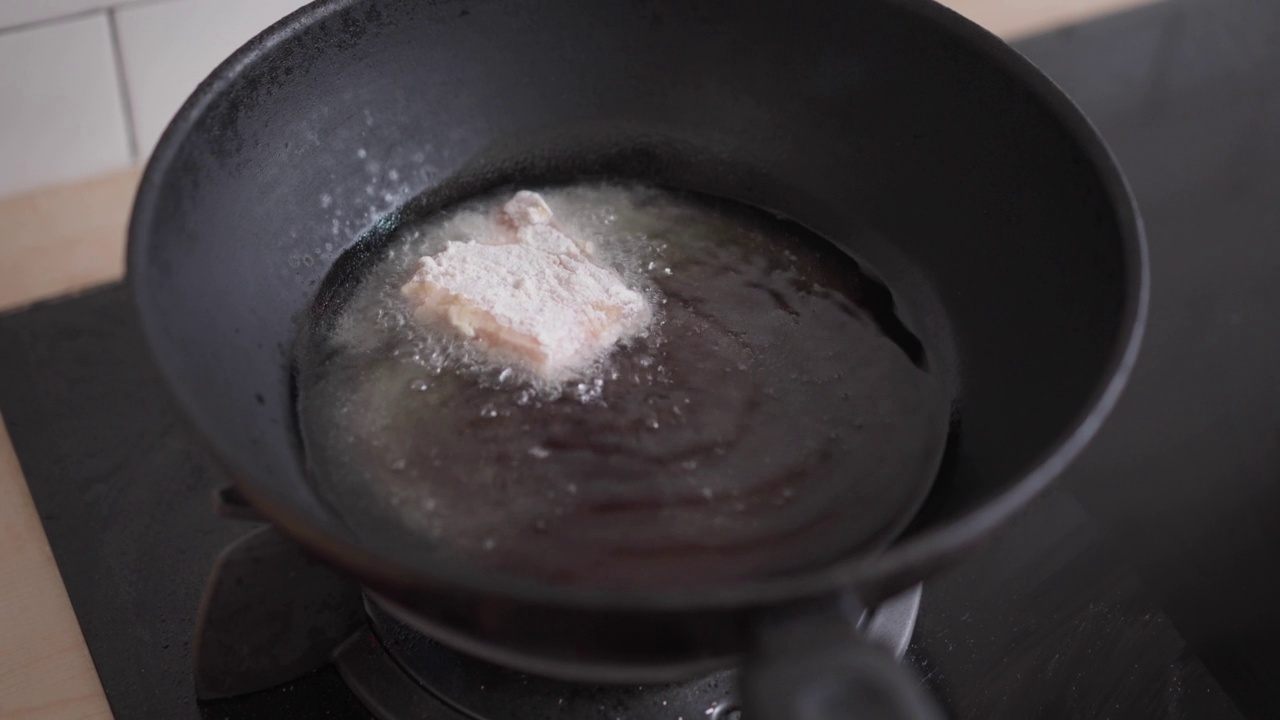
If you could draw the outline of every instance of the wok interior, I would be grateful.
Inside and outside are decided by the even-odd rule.
[[[758,209],[687,193],[592,183],[539,190],[572,237],[591,240],[596,253],[642,291],[659,316],[644,335],[621,343],[585,375],[551,388],[510,367],[477,366],[466,344],[413,323],[400,290],[425,252],[437,252],[464,217],[468,233],[511,197],[505,188],[457,208],[434,209],[424,224],[408,218],[377,251],[347,253],[378,262],[362,272],[340,259],[321,288],[317,308],[297,344],[297,418],[314,485],[365,546],[382,546],[392,554],[437,555],[563,589],[625,591],[721,589],[828,567],[844,557],[881,548],[902,532],[931,487],[948,434],[952,398],[929,366],[933,354],[897,318],[892,294],[831,243]]]
[[[934,492],[909,533],[922,532],[963,515],[1018,481],[1078,419],[1102,381],[1124,332],[1126,257],[1112,200],[1083,149],[1042,101],[971,41],[959,41],[903,3],[804,3],[767,8],[701,3],[480,2],[431,5],[410,0],[318,3],[259,40],[199,92],[162,143],[146,180],[132,232],[131,278],[158,361],[186,408],[234,472],[273,503],[336,538],[347,532],[316,497],[304,471],[295,430],[289,359],[299,324],[333,261],[362,234],[385,232],[404,200],[441,205],[506,182],[548,183],[588,177],[612,177],[694,190],[777,210],[834,241],[860,236],[857,257],[895,292],[903,319],[926,344],[957,399],[959,426]]]

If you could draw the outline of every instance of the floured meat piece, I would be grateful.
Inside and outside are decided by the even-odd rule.
[[[617,273],[593,262],[590,243],[581,243],[564,233],[554,220],[553,213],[539,194],[520,190],[505,206],[490,235],[467,242],[450,242],[441,253],[421,258],[416,274],[400,290],[415,306],[414,317],[424,323],[446,323],[468,338],[474,338],[497,355],[526,364],[545,378],[558,378],[592,362],[620,340],[644,329],[653,316],[644,296],[628,287]]]

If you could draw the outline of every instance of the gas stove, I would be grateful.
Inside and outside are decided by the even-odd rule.
[[[681,717],[729,720],[740,714],[737,671],[731,667],[680,683],[648,686],[588,685],[532,676],[467,656],[418,633],[346,577],[313,559],[273,527],[259,527],[227,547],[217,558],[197,614],[193,651],[193,681],[197,699],[211,712],[257,694],[276,692],[330,664],[347,688],[377,720],[467,720],[516,717],[526,720],[610,717],[651,720]],[[921,595],[919,586],[864,614],[860,626],[865,635],[901,656],[906,651],[917,616]],[[244,505],[225,501],[235,491],[218,491],[216,506],[237,515]]]
[[[0,404],[109,701],[118,719],[195,717],[225,720],[280,718],[475,720],[550,717],[661,719],[734,717],[735,673],[732,669],[680,685],[657,687],[588,687],[531,677],[455,653],[405,627],[351,583],[227,501],[224,477],[165,397],[131,314],[125,287],[116,286],[0,318]],[[1059,487],[1040,499],[987,548],[944,576],[870,614],[865,625],[900,652],[954,717],[996,718],[1055,717],[1063,706],[1079,717],[1238,717],[1228,698],[1139,581],[1124,565],[1076,498]]]
[[[1280,179],[1280,149],[1269,131],[1280,119],[1279,9],[1262,3],[1170,0],[1155,6],[1022,42],[1020,48],[1064,86],[1101,128],[1132,180],[1151,233],[1154,285],[1151,335],[1130,391],[1113,419],[1078,465],[977,554],[914,592],[868,614],[867,628],[899,652],[952,717],[960,718],[1217,718],[1274,717],[1280,693],[1266,683],[1266,652],[1245,653],[1209,632],[1223,584],[1191,582],[1202,576],[1238,583],[1231,607],[1251,611],[1266,605],[1267,580],[1250,580],[1237,561],[1179,575],[1177,561],[1143,550],[1155,538],[1188,538],[1174,500],[1190,498],[1216,512],[1234,498],[1246,479],[1266,476],[1271,487],[1280,461],[1270,450],[1280,415],[1268,371],[1280,363],[1280,336],[1266,320],[1280,305],[1274,200]],[[0,317],[0,405],[113,712],[119,718],[426,718],[430,720],[562,717],[728,720],[737,714],[734,668],[672,687],[588,687],[528,676],[467,657],[414,633],[345,579],[310,560],[270,528],[212,511],[226,478],[182,422],[152,369],[123,286],[112,286]],[[1196,366],[1219,368],[1213,348],[1178,341],[1199,331],[1233,353],[1238,373],[1194,373]],[[1245,511],[1232,528],[1275,561],[1271,531]],[[1202,469],[1180,447],[1188,437],[1233,461]],[[1197,383],[1193,399],[1169,400],[1189,377]],[[1164,501],[1137,500],[1152,487],[1158,477]],[[1223,316],[1198,328],[1188,324],[1208,311]],[[1179,433],[1160,444],[1150,428]],[[1207,549],[1185,551],[1207,567]],[[1253,625],[1266,630],[1269,616],[1256,614]]]

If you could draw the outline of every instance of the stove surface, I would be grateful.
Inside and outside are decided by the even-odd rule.
[[[1082,462],[979,553],[927,586],[907,658],[954,718],[1233,718],[1267,703],[1221,669],[1221,651],[1210,662],[1236,697],[1234,704],[1169,618],[1176,613],[1163,575],[1145,585],[1125,563],[1141,540],[1115,531],[1118,516],[1133,504],[1154,446],[1134,428],[1169,428],[1168,414],[1188,411],[1161,400],[1160,388],[1193,355],[1175,341],[1196,312],[1222,312],[1224,333],[1262,321],[1267,332],[1224,338],[1247,359],[1239,371],[1254,378],[1280,364],[1273,316],[1280,300],[1264,306],[1256,288],[1275,287],[1280,250],[1273,241],[1280,220],[1273,210],[1280,148],[1269,129],[1280,126],[1280,93],[1274,57],[1280,12],[1257,2],[1171,2],[1023,42],[1018,46],[1078,100],[1108,138],[1133,182],[1151,232],[1154,278],[1152,333],[1131,392]],[[262,694],[197,705],[191,673],[191,637],[203,587],[216,553],[254,527],[214,516],[210,494],[226,480],[176,413],[152,368],[122,286],[112,287],[0,317],[0,405],[111,706],[118,718],[369,718],[369,714],[332,666]],[[1258,441],[1237,423],[1217,422],[1202,442],[1234,452],[1235,464],[1274,478],[1280,462],[1260,450],[1274,444],[1274,432]],[[1170,486],[1187,494],[1214,481],[1207,468],[1160,466]],[[1238,395],[1250,378],[1204,377],[1199,399]]]

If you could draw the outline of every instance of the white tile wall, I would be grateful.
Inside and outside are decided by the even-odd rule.
[[[306,4],[307,0],[0,0],[0,196],[120,169],[146,159],[174,113],[203,78],[237,48],[278,19]]]
[[[0,33],[0,196],[33,187],[85,177],[127,165],[131,158],[120,88],[117,77],[107,15],[100,12],[70,20]]]
[[[149,154],[173,115],[198,84],[223,60],[241,45],[274,22],[305,4],[307,0],[166,0],[123,7],[115,14],[139,152]]]
[[[105,8],[114,4],[119,4],[119,0],[56,0],[0,0],[0,29],[68,16],[91,10]]]

